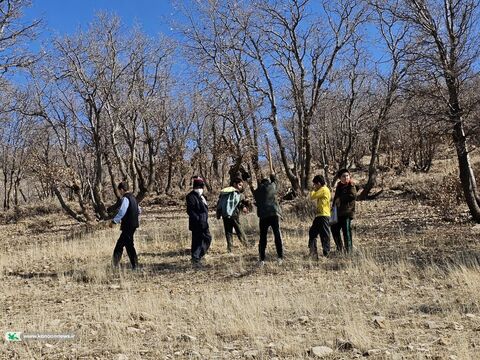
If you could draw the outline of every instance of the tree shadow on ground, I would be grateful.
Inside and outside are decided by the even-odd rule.
[[[185,249],[172,250],[168,251],[156,252],[145,252],[139,253],[139,256],[146,257],[163,257],[167,258],[178,257],[188,256],[191,254],[191,250],[189,248],[185,248]]]
[[[54,272],[8,272],[7,274],[8,276],[17,277],[24,279],[41,278],[50,278],[54,279],[58,278],[58,273]]]

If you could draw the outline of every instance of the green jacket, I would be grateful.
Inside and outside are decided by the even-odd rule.
[[[254,196],[257,208],[257,216],[260,218],[265,218],[273,216],[280,216],[281,212],[280,207],[277,201],[276,194],[277,196],[277,184],[275,175],[270,175],[270,182],[262,182],[259,186],[254,192]]]

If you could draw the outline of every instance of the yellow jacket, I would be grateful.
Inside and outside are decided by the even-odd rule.
[[[310,198],[313,200],[317,200],[317,215],[315,216],[330,216],[331,214],[330,205],[331,197],[331,193],[327,186],[322,186],[321,188],[316,191],[312,191],[310,194]]]

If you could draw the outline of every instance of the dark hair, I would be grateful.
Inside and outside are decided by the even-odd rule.
[[[325,181],[324,177],[321,175],[315,175],[313,179],[313,183],[317,184],[321,184],[319,185],[324,186],[326,182]]]
[[[238,184],[243,182],[242,178],[238,177],[236,177],[232,179],[231,182],[231,186]]]
[[[339,178],[345,173],[346,173],[350,174],[349,170],[345,168],[341,169],[337,172],[337,177]]]
[[[269,184],[270,182],[271,181],[267,178],[263,178],[260,183],[263,184]]]
[[[128,191],[129,190],[129,186],[127,182],[125,181],[123,181],[119,183],[117,187],[119,189],[117,190],[121,190]]]

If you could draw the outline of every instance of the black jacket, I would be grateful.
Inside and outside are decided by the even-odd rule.
[[[208,208],[206,204],[202,200],[201,196],[196,192],[192,190],[186,197],[187,212],[189,216],[189,230],[208,229]]]
[[[344,185],[339,181],[337,184],[333,201],[338,207],[338,216],[353,218],[355,213],[355,204],[357,191],[356,190],[356,186],[350,182]]]
[[[127,193],[123,196],[129,200],[129,205],[126,212],[121,221],[121,225],[120,230],[133,230],[139,227],[139,210],[137,201],[135,197],[131,193]]]
[[[254,196],[257,208],[257,216],[260,218],[264,218],[281,215],[281,210],[276,198],[277,194],[277,184],[275,175],[270,175],[270,182],[262,183],[259,186],[254,192]]]

